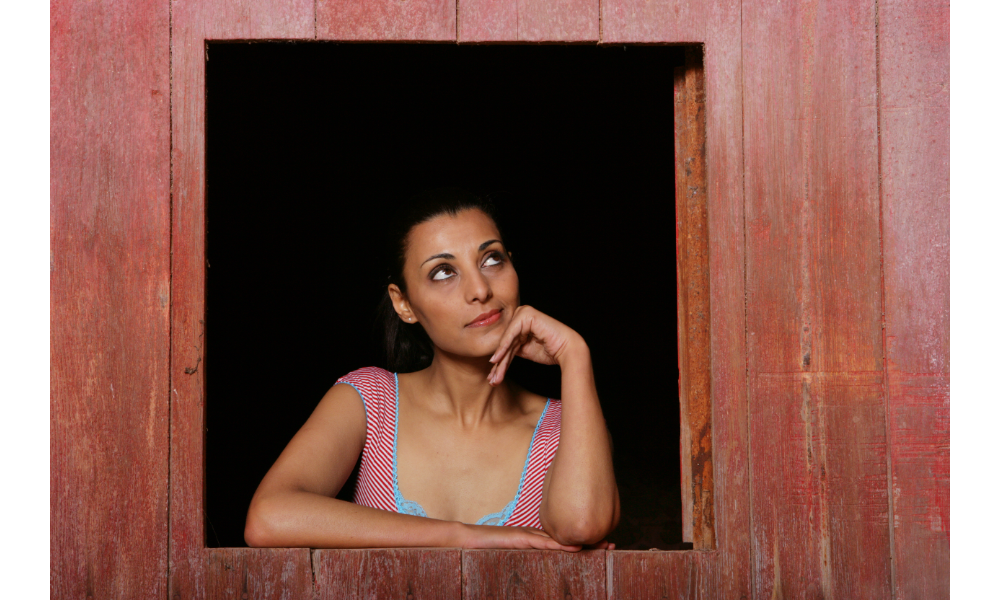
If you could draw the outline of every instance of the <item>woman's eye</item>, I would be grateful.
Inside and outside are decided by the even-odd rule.
[[[489,266],[494,266],[500,264],[502,261],[502,257],[496,252],[489,255],[483,264],[484,267]]]
[[[444,280],[453,277],[453,270],[449,267],[441,267],[436,270],[431,276],[432,280]]]

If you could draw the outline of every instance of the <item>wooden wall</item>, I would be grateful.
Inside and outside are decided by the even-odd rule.
[[[56,0],[51,7],[51,350],[51,594],[53,598],[146,597],[370,597],[380,591],[425,597],[773,598],[777,597],[946,598],[949,584],[949,111],[949,4],[943,0],[718,0],[708,3],[691,0],[259,0]],[[573,556],[539,552],[426,550],[205,549],[202,511],[203,411],[204,85],[205,39],[303,39],[474,42],[704,43],[708,216],[715,550],[682,552],[595,551]]]
[[[170,312],[170,105],[169,4],[162,0],[137,0],[129,2],[53,2],[51,6],[51,155],[51,264],[50,268],[51,352],[50,518],[51,541],[51,594],[53,598],[111,598],[166,596],[168,488],[167,474]]]

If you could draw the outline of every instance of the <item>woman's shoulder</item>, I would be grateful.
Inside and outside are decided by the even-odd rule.
[[[518,384],[515,389],[518,396],[518,401],[522,407],[526,415],[530,415],[529,420],[534,425],[543,414],[547,415],[560,410],[561,404],[559,399],[547,397],[524,388]]]
[[[528,389],[519,383],[513,380],[509,381],[511,389],[517,396],[520,401],[528,404],[543,405],[547,402],[559,402],[558,399],[545,396]]]
[[[354,370],[339,378],[336,383],[368,383],[377,384],[395,380],[395,375],[391,372],[376,366],[370,366]]]
[[[335,384],[347,384],[354,388],[361,396],[367,408],[372,401],[382,401],[395,398],[396,392],[396,383],[395,374],[379,367],[371,366],[354,370],[338,379]]]

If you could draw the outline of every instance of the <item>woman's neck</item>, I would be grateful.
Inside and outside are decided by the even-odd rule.
[[[429,367],[414,374],[413,382],[417,386],[415,400],[433,410],[452,414],[461,424],[463,428],[475,428],[487,421],[504,420],[514,407],[514,393],[506,380],[496,387],[490,385],[487,378],[493,366],[486,357],[479,358],[457,357],[438,351]]]

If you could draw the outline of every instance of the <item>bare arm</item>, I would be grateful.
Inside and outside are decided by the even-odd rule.
[[[253,547],[306,547],[329,548],[394,547],[464,547],[529,548],[579,550],[579,547],[559,544],[541,531],[519,528],[477,526],[396,513],[358,505],[333,498],[346,481],[364,446],[366,431],[364,406],[358,393],[349,385],[335,385],[324,397],[308,420],[294,437],[264,478],[251,501],[245,529],[245,541]]]
[[[560,358],[562,393],[562,415],[559,445],[545,478],[540,516],[544,529],[559,541],[571,544],[592,544],[604,538],[617,525],[620,515],[620,502],[613,467],[610,438],[598,399],[588,347],[580,337],[578,345],[570,345]]]
[[[545,531],[558,541],[565,544],[593,544],[599,542],[617,526],[620,514],[620,504],[613,468],[610,440],[597,395],[589,349],[581,336],[565,325],[531,307],[521,306],[517,310],[490,362],[496,363],[489,379],[494,386],[499,384],[515,355],[544,364],[559,364],[562,377],[562,415],[559,446],[546,474],[540,511],[540,519]]]

